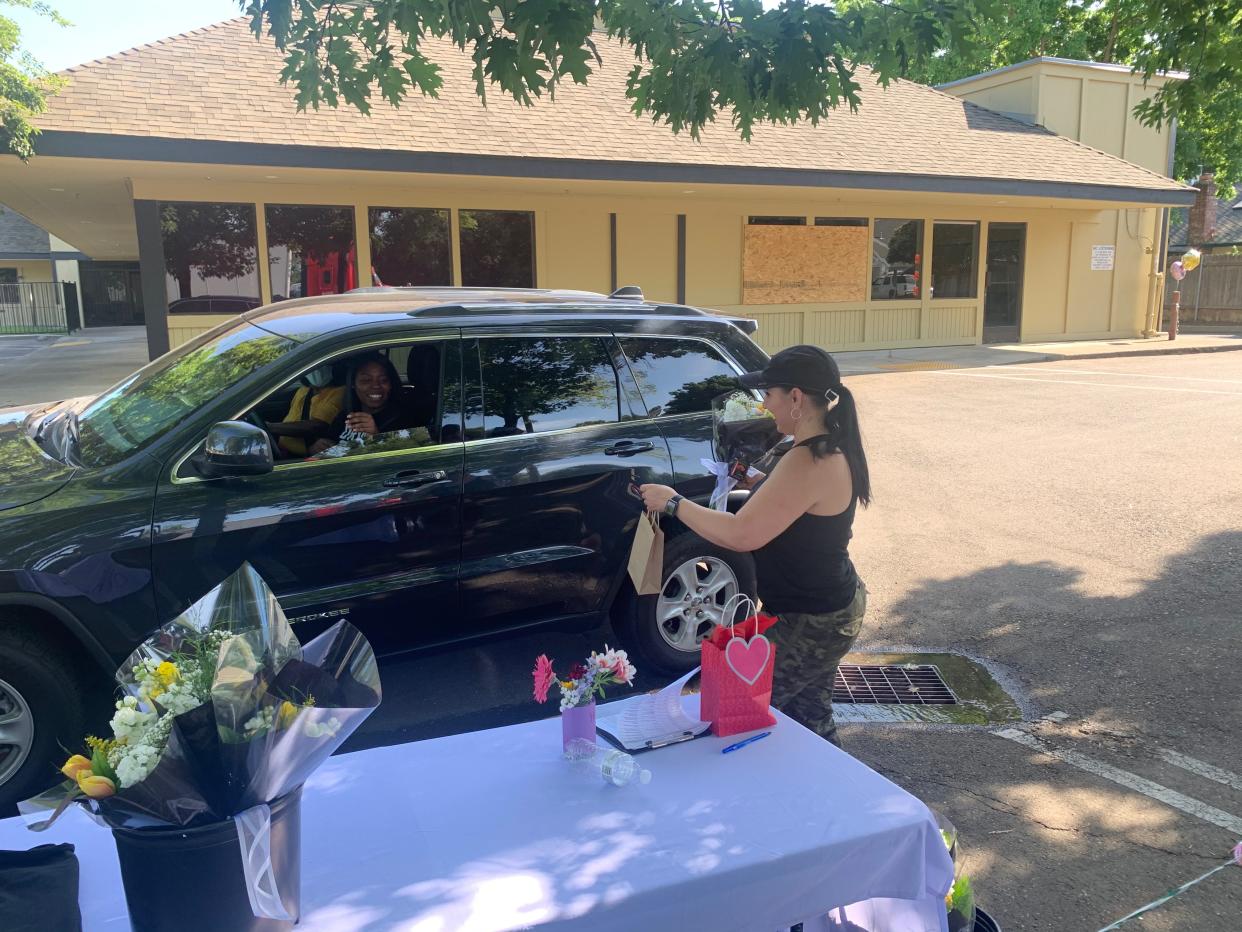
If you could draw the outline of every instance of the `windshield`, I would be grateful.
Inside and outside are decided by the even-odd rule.
[[[249,324],[225,328],[217,328],[154,361],[94,400],[78,417],[78,457],[86,466],[109,466],[154,442],[182,419],[233,386],[239,380],[290,351],[297,343]]]

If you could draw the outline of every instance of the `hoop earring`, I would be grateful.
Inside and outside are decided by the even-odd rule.
[[[791,418],[796,421],[800,420],[803,411],[799,408],[795,408],[791,410]]]

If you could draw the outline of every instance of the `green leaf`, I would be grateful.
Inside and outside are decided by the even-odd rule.
[[[107,777],[119,790],[120,786],[120,781],[114,769],[108,761],[106,755],[102,749],[97,749],[92,752],[91,761],[91,770],[94,775]]]

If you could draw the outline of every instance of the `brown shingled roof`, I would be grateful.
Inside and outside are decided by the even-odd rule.
[[[255,41],[246,19],[234,19],[66,70],[68,83],[37,122],[44,131],[306,146],[409,153],[432,153],[695,166],[738,166],[809,171],[875,173],[893,176],[893,187],[901,188],[900,175],[1112,186],[1154,192],[1187,191],[1182,185],[1126,161],[913,82],[896,81],[886,90],[877,85],[870,70],[860,69],[862,105],[858,113],[840,109],[819,125],[759,126],[748,144],[725,121],[707,128],[698,142],[633,114],[624,92],[632,52],[615,42],[597,36],[604,62],[585,87],[568,83],[558,88],[555,102],[546,98],[525,108],[495,90],[484,107],[475,95],[470,59],[445,40],[425,40],[425,48],[443,68],[445,83],[437,100],[413,95],[398,109],[376,99],[369,117],[347,106],[297,113],[292,88],[278,83],[282,60],[270,39]]]

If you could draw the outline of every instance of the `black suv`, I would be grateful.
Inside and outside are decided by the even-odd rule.
[[[658,481],[705,502],[715,482],[700,460],[712,457],[710,400],[768,358],[747,336],[755,322],[627,297],[553,290],[381,289],[285,302],[249,311],[155,361],[98,397],[0,411],[0,804],[23,798],[47,783],[64,747],[77,747],[118,665],[143,638],[249,560],[272,587],[303,639],[343,615],[360,628],[381,655],[538,624],[595,626],[608,619],[643,664],[672,672],[695,664],[698,642],[737,591],[754,593],[750,556],[722,550],[666,520],[665,587],[659,596],[636,598],[626,570],[630,544],[641,508],[634,484]],[[273,433],[307,415],[310,384],[335,383],[345,411],[354,403],[353,363],[377,356],[400,383],[389,389],[402,429],[303,446],[301,456],[288,454]]]

